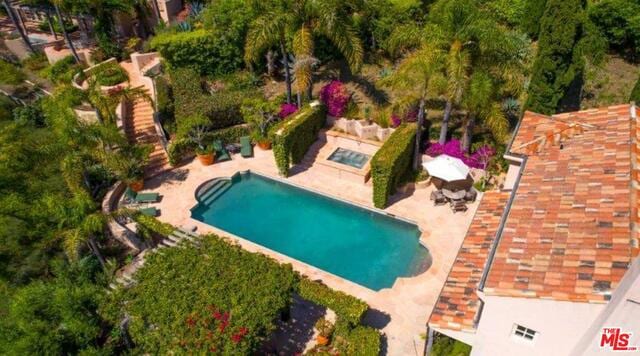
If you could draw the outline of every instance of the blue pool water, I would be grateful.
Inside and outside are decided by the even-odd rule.
[[[211,181],[209,189],[201,189],[198,205],[191,210],[193,218],[346,279],[374,290],[391,287],[398,276],[413,276],[428,264],[428,252],[418,241],[420,233],[417,226],[364,208],[359,207],[253,173],[235,175],[232,181]]]
[[[362,168],[370,158],[368,155],[350,150],[342,148],[338,148],[328,157],[328,161],[329,160],[351,166],[357,168]]]

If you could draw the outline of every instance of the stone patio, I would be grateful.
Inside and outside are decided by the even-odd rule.
[[[364,318],[366,323],[383,331],[386,336],[385,347],[388,355],[423,355],[426,323],[457,254],[478,204],[477,202],[469,205],[469,211],[453,214],[447,206],[434,207],[429,198],[433,185],[398,194],[392,198],[392,204],[384,211],[415,222],[422,230],[421,241],[428,249],[433,261],[429,269],[423,273],[413,277],[397,279],[393,287],[376,292],[256,244],[190,218],[190,209],[197,204],[194,193],[198,186],[208,180],[217,177],[230,177],[236,172],[249,170],[272,177],[278,177],[272,151],[262,151],[256,147],[254,158],[244,158],[234,154],[232,160],[205,167],[196,160],[174,170],[160,175],[145,183],[145,190],[159,192],[163,199],[155,205],[160,211],[159,220],[179,226],[197,226],[199,233],[211,232],[230,237],[247,250],[266,254],[284,263],[291,263],[296,270],[312,279],[319,279],[329,286],[360,298],[370,304],[372,311]],[[328,148],[326,139],[320,139],[313,145],[302,166],[292,169],[292,176],[286,179],[291,183],[357,204],[372,207],[372,187],[370,183],[365,184],[338,178],[313,161],[322,156],[317,153]]]

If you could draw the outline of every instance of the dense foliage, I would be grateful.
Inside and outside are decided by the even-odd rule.
[[[69,84],[75,74],[82,71],[82,66],[76,63],[73,56],[68,56],[45,68],[40,72],[40,75],[46,78],[54,83],[65,84]]]
[[[432,348],[431,355],[436,356],[469,356],[471,350],[471,346],[459,341],[446,336],[446,335],[439,334],[435,338]]]
[[[21,84],[26,78],[26,76],[19,68],[12,64],[4,60],[0,59],[0,84],[4,84],[15,85]]]
[[[301,297],[305,299],[324,306],[334,311],[344,321],[352,326],[359,325],[364,315],[367,311],[369,307],[366,303],[359,299],[339,291],[334,291],[321,283],[307,279],[302,279],[299,284],[298,288],[298,292]]]
[[[304,156],[313,143],[317,140],[317,136],[320,130],[326,124],[326,108],[322,105],[317,105],[304,108],[290,119],[282,122],[274,127],[272,131],[273,151],[276,164],[278,168],[279,174],[285,177],[288,176],[291,164],[296,164],[301,162]]]
[[[632,101],[636,103],[636,104],[640,104],[640,77],[636,82],[636,83],[631,93],[629,101]]]
[[[520,27],[521,27],[523,31],[533,38],[538,38],[540,30],[540,20],[545,12],[546,6],[548,0],[525,0],[525,5],[522,18]]]
[[[603,0],[595,2],[589,6],[589,17],[605,36],[609,44],[610,48],[630,57],[636,60],[640,49],[640,1],[636,0]]]
[[[561,100],[565,97],[571,86],[581,86],[584,74],[586,56],[595,56],[602,51],[602,43],[592,24],[588,22],[582,0],[548,0],[546,10],[541,20],[539,47],[533,70],[526,106],[528,110],[544,114],[552,114],[561,109]],[[580,99],[573,97],[573,101]]]
[[[334,80],[322,88],[320,94],[320,99],[327,108],[328,114],[335,117],[341,117],[344,113],[351,98],[351,94],[344,85],[344,84],[339,81]]]
[[[217,75],[232,72],[241,68],[243,55],[241,49],[229,42],[226,37],[219,37],[203,29],[190,32],[166,33],[162,33],[154,37],[149,44],[151,48],[160,52],[162,56],[172,68],[190,68],[201,74],[213,74]]]
[[[251,131],[250,125],[241,124],[221,129],[206,132],[204,136],[204,142],[211,143],[216,140],[221,140],[224,144],[233,143],[238,143],[240,137],[249,135]],[[192,154],[195,150],[193,143],[188,140],[178,138],[173,140],[172,140],[168,148],[168,152],[170,164],[177,165],[185,158]]]
[[[129,79],[127,74],[122,67],[115,62],[111,62],[106,64],[102,65],[93,71],[92,75],[94,76],[97,83],[102,86],[113,86],[124,82]]]
[[[412,156],[415,143],[415,124],[403,124],[396,129],[371,159],[371,178],[373,182],[373,199],[374,205],[378,208],[384,208],[387,206],[389,197],[394,193],[397,186],[406,179],[411,171]]]
[[[162,254],[148,254],[144,266],[134,275],[137,283],[130,288],[112,293],[109,303],[105,305],[104,311],[115,323],[119,323],[126,313],[129,317],[129,332],[138,349],[144,353],[164,354],[174,352],[198,353],[247,354],[254,352],[275,327],[274,323],[279,314],[288,308],[297,278],[290,265],[281,265],[263,255],[250,253],[214,235],[200,236],[198,244],[189,244],[183,248],[166,249]]]

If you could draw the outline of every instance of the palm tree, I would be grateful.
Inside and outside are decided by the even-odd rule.
[[[60,10],[60,6],[62,6],[64,0],[52,0],[52,4],[56,13],[57,18],[62,32],[66,42],[76,62],[76,63],[80,63],[80,58],[71,39],[69,34],[66,29],[62,15]]]
[[[490,130],[495,138],[499,141],[503,141],[508,134],[509,123],[497,98],[498,93],[498,87],[493,81],[491,76],[486,72],[482,71],[478,71],[471,76],[467,94],[461,104],[466,112],[463,122],[463,130],[462,147],[463,151],[468,152],[470,148],[473,130],[477,120],[481,120],[485,126]]]
[[[413,162],[413,168],[417,170],[420,163],[422,130],[426,116],[425,103],[431,92],[435,92],[443,80],[442,69],[445,62],[445,54],[441,49],[432,47],[425,43],[424,45],[404,58],[400,63],[397,70],[391,75],[383,80],[383,84],[388,85],[402,91],[402,93],[405,98],[402,102],[408,104],[418,102],[418,111],[416,135],[416,143]]]
[[[7,13],[10,19],[30,52],[35,53],[35,49],[33,47],[28,37],[17,18],[17,17],[12,8],[8,0],[4,0],[3,3]]]

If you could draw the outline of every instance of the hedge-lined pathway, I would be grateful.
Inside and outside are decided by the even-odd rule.
[[[333,289],[340,290],[364,300],[376,311],[365,318],[365,322],[382,330],[387,335],[388,355],[415,355],[424,349],[424,340],[421,336],[426,332],[426,324],[462,242],[477,207],[478,203],[470,204],[468,212],[455,214],[446,206],[435,207],[428,197],[434,187],[420,188],[402,200],[398,195],[392,198],[395,203],[384,211],[416,221],[423,232],[421,240],[429,249],[433,262],[427,271],[414,277],[398,278],[393,287],[376,292],[286,256],[192,219],[189,211],[196,203],[194,192],[201,183],[216,177],[228,177],[239,171],[250,170],[277,178],[277,171],[272,151],[263,151],[255,147],[255,157],[246,159],[234,154],[232,160],[205,167],[196,160],[186,165],[147,181],[145,187],[162,195],[162,201],[153,205],[160,209],[159,220],[178,226],[197,225],[199,233],[211,232],[234,238],[246,250],[263,253],[285,263],[291,263],[296,270],[308,276],[313,280],[320,279]],[[293,170],[299,172],[286,179],[295,184],[372,208],[372,185],[343,180],[327,173],[326,166],[311,164],[309,168]],[[311,162],[317,159],[318,152],[330,143],[321,138],[312,147],[305,160]]]

